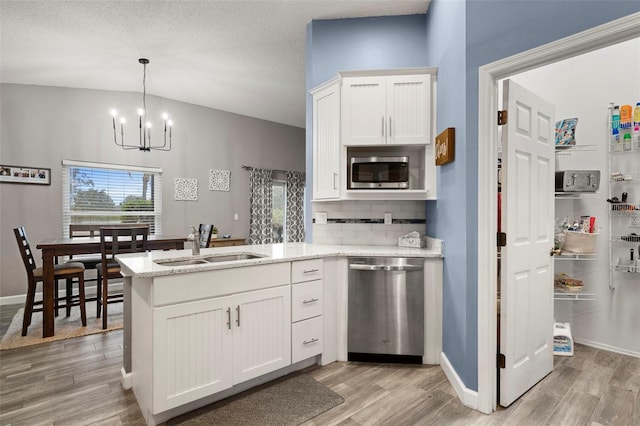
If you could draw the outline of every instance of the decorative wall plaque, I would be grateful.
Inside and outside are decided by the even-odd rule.
[[[446,164],[454,161],[455,149],[455,128],[451,128],[446,129],[437,136],[436,137],[436,142],[435,147],[436,151],[435,156],[435,163],[437,166]]]
[[[226,192],[230,191],[230,171],[224,170],[218,170],[210,169],[209,172],[209,190],[214,191],[222,191]]]
[[[198,197],[197,195],[198,183],[198,179],[179,178],[175,178],[175,200],[180,201],[197,201]]]

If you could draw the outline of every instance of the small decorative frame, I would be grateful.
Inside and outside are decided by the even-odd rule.
[[[51,168],[16,166],[0,164],[0,183],[13,183],[28,184],[51,185]]]
[[[179,178],[175,178],[175,201],[197,201],[198,197],[198,179]]]
[[[441,132],[435,139],[436,142],[435,147],[436,153],[435,162],[436,166],[443,165],[454,161],[455,157],[455,128],[450,127]]]
[[[209,169],[209,190],[214,191],[219,191],[230,192],[230,171],[224,170],[219,170]]]

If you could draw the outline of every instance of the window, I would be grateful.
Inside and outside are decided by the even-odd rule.
[[[278,180],[274,179],[272,187],[272,215],[273,243],[281,243],[286,240],[286,225],[285,227],[286,219],[286,181]]]
[[[63,235],[68,236],[70,224],[120,224],[135,223],[150,224],[150,234],[160,234],[162,230],[162,192],[161,169],[63,160]]]

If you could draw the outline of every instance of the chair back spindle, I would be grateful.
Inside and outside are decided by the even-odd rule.
[[[14,233],[18,244],[23,262],[28,273],[32,274],[36,266],[32,251],[29,244],[24,227],[20,226],[20,227],[14,229]]]

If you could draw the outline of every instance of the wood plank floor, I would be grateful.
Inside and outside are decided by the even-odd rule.
[[[491,415],[484,415],[462,405],[439,366],[426,366],[338,362],[326,366],[308,368],[309,374],[345,398],[344,403],[307,422],[306,425],[589,425],[640,425],[640,359],[578,345],[574,357],[557,357],[554,371],[526,394],[507,409],[501,408]],[[144,421],[133,394],[120,386],[120,369],[122,361],[122,330],[107,333],[0,352],[0,425],[143,425]],[[17,308],[2,306],[0,310],[0,329],[3,333]]]

